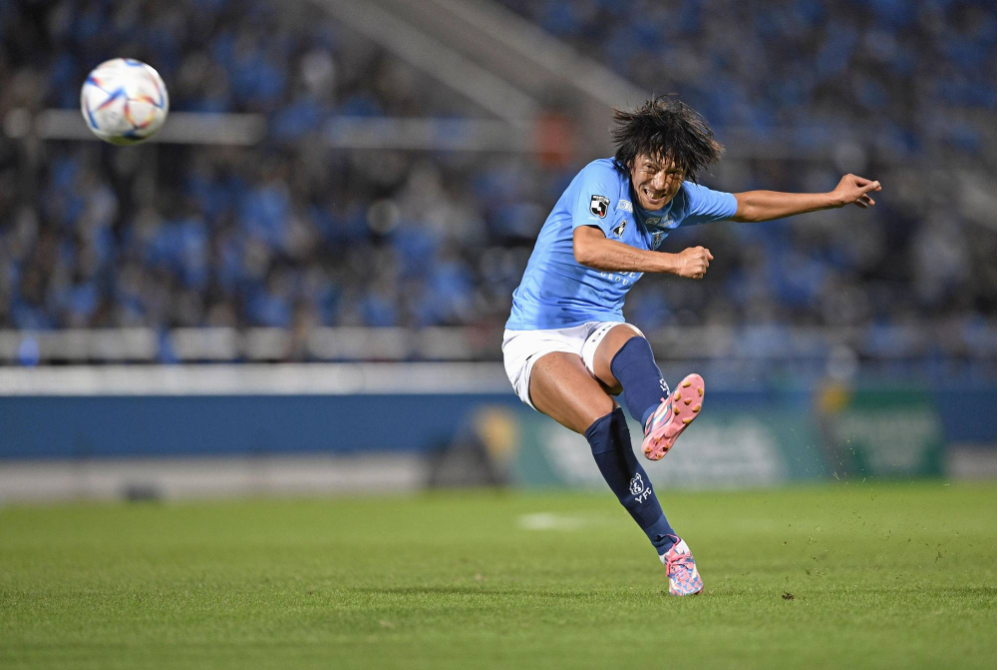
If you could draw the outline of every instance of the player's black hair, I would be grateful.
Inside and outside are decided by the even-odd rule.
[[[650,99],[635,111],[614,110],[613,118],[615,125],[611,133],[616,149],[614,163],[618,170],[629,174],[637,154],[646,153],[659,158],[674,160],[677,166],[685,171],[686,179],[695,183],[699,172],[719,160],[723,152],[723,146],[714,139],[713,132],[705,119],[689,106],[672,96],[662,95]]]

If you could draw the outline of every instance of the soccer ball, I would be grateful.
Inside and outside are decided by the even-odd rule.
[[[116,145],[129,145],[139,143],[155,135],[163,125],[168,114],[169,104],[167,89],[157,71],[145,63],[136,60],[118,58],[102,63],[89,74],[81,89],[81,111],[90,130],[99,138]]]

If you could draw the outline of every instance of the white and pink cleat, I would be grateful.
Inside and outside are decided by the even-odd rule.
[[[676,538],[677,542],[666,554],[660,557],[665,565],[669,584],[669,593],[673,596],[680,596],[697,595],[703,591],[704,585],[688,545],[682,539]]]
[[[667,398],[663,398],[661,404],[648,419],[644,430],[645,436],[642,447],[645,457],[651,460],[659,460],[672,448],[679,436],[699,414],[702,408],[705,387],[703,377],[694,373],[685,377],[674,392]]]

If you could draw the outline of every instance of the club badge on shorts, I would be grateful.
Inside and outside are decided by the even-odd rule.
[[[604,219],[608,210],[609,200],[606,196],[600,195],[592,195],[590,203],[590,209],[591,213]]]

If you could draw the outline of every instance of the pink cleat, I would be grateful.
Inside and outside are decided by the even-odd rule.
[[[651,460],[659,460],[670,450],[679,436],[696,417],[702,408],[705,386],[701,376],[694,373],[685,377],[674,392],[667,398],[663,398],[661,404],[648,419],[645,428],[645,437],[642,447],[645,457]]]
[[[677,537],[677,542],[664,556],[660,557],[663,561],[669,582],[669,595],[676,596],[697,595],[703,591],[704,586],[691,552],[686,542]]]

